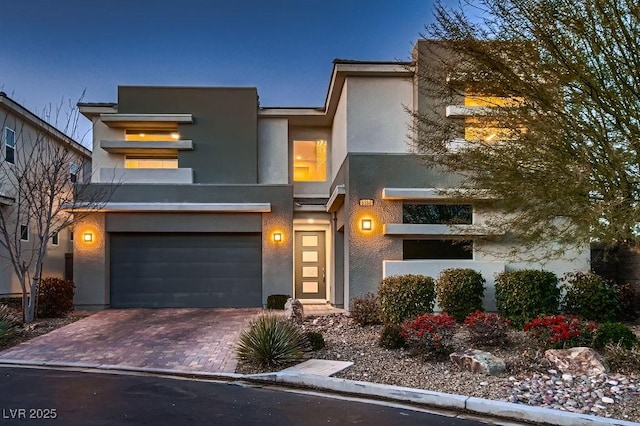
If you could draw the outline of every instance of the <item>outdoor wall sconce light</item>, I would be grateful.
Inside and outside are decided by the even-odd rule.
[[[374,204],[374,200],[369,198],[363,198],[359,199],[359,205],[362,206],[373,206]]]
[[[373,224],[372,219],[371,219],[366,218],[361,220],[361,230],[364,231],[371,231],[373,226]]]
[[[283,238],[283,236],[281,232],[275,232],[273,235],[273,241],[276,243],[282,242]]]
[[[83,240],[85,243],[89,243],[93,242],[94,238],[94,236],[92,232],[88,231],[83,233]]]

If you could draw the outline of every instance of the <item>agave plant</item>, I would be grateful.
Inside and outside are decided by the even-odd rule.
[[[275,366],[299,360],[303,357],[304,353],[309,350],[309,342],[305,335],[296,325],[277,314],[268,313],[259,316],[251,322],[249,328],[242,332],[238,344],[237,353],[239,360],[264,366]]]

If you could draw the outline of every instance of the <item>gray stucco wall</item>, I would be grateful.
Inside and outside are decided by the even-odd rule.
[[[87,229],[95,233],[97,239],[96,243],[86,244],[76,237],[76,255],[74,259],[76,274],[77,295],[75,301],[76,305],[88,307],[103,307],[109,304],[109,279],[108,232],[263,232],[262,269],[263,303],[270,294],[289,294],[291,290],[293,263],[293,186],[286,185],[142,185],[131,184],[119,186],[108,201],[113,202],[148,202],[271,203],[271,212],[267,213],[92,213],[75,227],[79,236]],[[105,193],[106,184],[92,184],[87,191],[83,191],[84,197],[91,197],[91,192]],[[275,231],[282,232],[284,239],[281,243],[273,243],[272,236]]]
[[[257,90],[253,88],[160,87],[147,87],[119,86],[118,91],[118,113],[189,113],[193,115],[194,123],[178,125],[181,139],[192,140],[195,148],[191,151],[180,151],[178,160],[181,168],[191,168],[194,172],[194,183],[239,184],[257,184],[258,178],[257,113],[258,103]]]
[[[419,161],[419,157],[409,154],[348,154],[347,193],[345,200],[345,219],[348,224],[345,228],[345,254],[348,250],[348,257],[345,256],[345,282],[349,285],[345,292],[345,304],[349,303],[352,298],[368,292],[376,292],[383,275],[383,260],[402,260],[402,236],[383,236],[382,224],[387,223],[402,223],[402,202],[382,199],[382,189],[386,187],[407,188],[422,188],[431,187],[444,188],[454,186],[455,178],[436,169],[429,168]],[[364,233],[360,231],[360,219],[366,216],[374,220],[374,228],[372,232]],[[371,207],[359,206],[359,198],[373,198],[375,204]]]

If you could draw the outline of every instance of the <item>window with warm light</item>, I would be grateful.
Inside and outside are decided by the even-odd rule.
[[[125,141],[176,141],[180,139],[180,135],[177,130],[126,130],[125,135]]]
[[[316,140],[314,141],[293,141],[293,181],[326,181],[327,175],[327,140]]]
[[[140,169],[174,169],[178,168],[178,159],[174,157],[153,157],[149,158],[127,157],[125,160],[125,168]]]
[[[519,129],[507,128],[493,120],[480,117],[467,117],[465,120],[465,132],[464,139],[468,141],[481,141],[487,143],[494,143],[500,141],[517,140],[525,129]],[[524,100],[522,97],[492,96],[471,92],[465,94],[464,105],[468,107],[497,108],[510,108],[517,107],[522,104]]]

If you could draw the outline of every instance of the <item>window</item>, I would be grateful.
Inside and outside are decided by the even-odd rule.
[[[4,136],[5,144],[5,159],[8,163],[15,164],[15,149],[16,145],[15,138],[15,134],[14,130],[5,127],[5,138]]]
[[[176,141],[180,139],[180,135],[177,130],[149,130],[126,130],[125,135],[125,141]]]
[[[473,210],[471,205],[461,204],[403,204],[403,223],[408,224],[472,224],[473,216],[472,214]]]
[[[403,241],[403,260],[436,259],[442,260],[447,259],[473,259],[473,240],[420,240],[408,239]]]
[[[69,241],[73,241],[74,239],[74,233],[72,229],[69,229]]]
[[[21,241],[29,241],[29,230],[27,225],[21,225],[20,228],[20,237]]]
[[[73,183],[77,182],[77,178],[78,170],[79,168],[77,164],[73,163],[72,162],[69,166],[69,171],[70,175],[69,178],[72,183]]]
[[[174,157],[153,157],[149,158],[127,157],[125,161],[125,168],[144,169],[174,169],[178,168],[178,159]]]
[[[59,236],[57,232],[51,237],[51,244],[54,246],[58,246],[59,244]]]
[[[327,171],[327,140],[317,140],[315,141],[293,141],[293,148],[294,161],[293,170],[294,173],[293,178],[294,181],[326,181]]]
[[[505,123],[500,123],[490,119],[477,117],[465,117],[465,132],[464,139],[468,141],[481,141],[487,143],[510,140],[517,140],[525,129],[505,127]],[[472,92],[465,95],[464,105],[468,107],[501,108],[511,108],[516,107],[522,104],[524,100],[522,97],[489,96]]]

